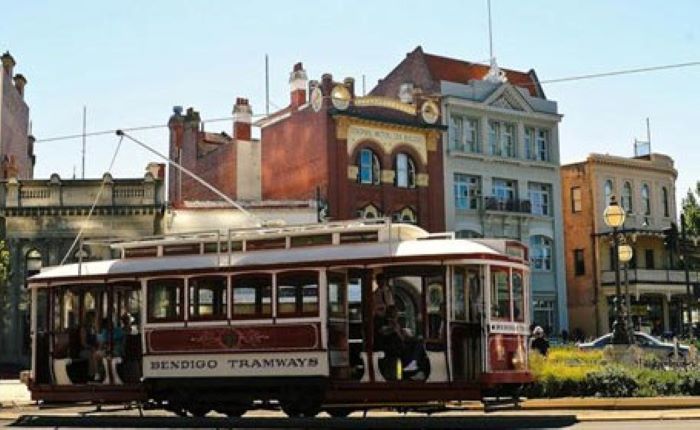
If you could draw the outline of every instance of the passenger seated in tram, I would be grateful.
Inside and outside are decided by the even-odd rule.
[[[88,376],[89,380],[94,379],[97,372],[97,363],[95,354],[98,348],[97,335],[97,330],[95,326],[95,313],[91,311],[86,313],[84,324],[79,328],[80,344],[79,358],[87,360],[88,364]]]
[[[97,336],[97,348],[93,356],[97,370],[94,377],[94,381],[100,381],[104,379],[106,374],[106,370],[103,365],[103,359],[109,355],[112,357],[117,357],[121,356],[123,351],[124,331],[120,325],[113,325],[111,332],[111,340],[109,334],[109,318],[103,318],[99,334]],[[110,355],[109,352],[110,340],[112,348]]]

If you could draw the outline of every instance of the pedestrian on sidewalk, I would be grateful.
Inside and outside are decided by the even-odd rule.
[[[549,343],[544,334],[544,330],[540,326],[536,326],[533,331],[533,338],[531,344],[531,349],[538,351],[542,355],[546,357],[548,352],[549,347]]]

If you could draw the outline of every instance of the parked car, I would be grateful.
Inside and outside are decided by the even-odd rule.
[[[635,344],[645,352],[654,354],[662,360],[672,359],[676,348],[673,342],[664,342],[648,334],[641,332],[634,332],[634,338]],[[580,349],[601,349],[612,343],[612,332],[598,338],[590,342],[582,343],[578,345]],[[681,358],[685,359],[690,351],[687,345],[678,344],[678,353]]]

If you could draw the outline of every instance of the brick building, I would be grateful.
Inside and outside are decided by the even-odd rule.
[[[440,102],[441,121],[447,130],[443,138],[444,188],[444,202],[447,230],[455,231],[459,237],[505,237],[517,239],[529,245],[531,262],[532,301],[529,308],[534,322],[556,333],[568,326],[566,299],[563,228],[560,192],[558,125],[561,119],[556,102],[546,98],[535,72],[500,69],[494,61],[487,65],[427,53],[419,46],[411,52],[372,90],[371,94],[399,99],[415,94],[436,98]]]
[[[175,107],[169,122],[170,136],[169,157],[215,186],[225,194],[235,199],[253,201],[260,199],[260,142],[251,138],[252,109],[247,99],[238,98],[233,109],[233,125],[232,136],[224,132],[216,133],[206,132],[198,112],[190,107],[183,116],[182,107]],[[171,166],[169,172],[169,201],[175,207],[182,206],[184,201],[202,201],[221,200],[218,196],[200,184],[190,176]]]
[[[297,63],[290,74],[290,105],[257,122],[261,129],[262,157],[262,195],[264,199],[318,199],[325,208],[325,216],[333,220],[389,216],[393,219],[416,223],[430,231],[444,231],[442,152],[440,116],[439,107],[432,98],[418,94],[402,100],[376,96],[359,96],[355,94],[354,80],[349,77],[337,83],[330,74],[324,74],[320,81],[308,81],[302,63]]]
[[[614,194],[627,213],[623,228],[627,244],[633,248],[633,256],[626,268],[621,266],[621,273],[626,272],[630,294],[632,324],[636,329],[660,334],[668,331],[680,333],[682,326],[682,302],[686,293],[685,277],[677,256],[670,253],[664,246],[663,230],[676,220],[675,184],[677,173],[672,159],[664,154],[651,153],[643,156],[627,157],[591,153],[584,161],[561,166],[563,207],[564,211],[568,300],[571,327],[582,329],[585,335],[601,335],[610,331],[613,317],[613,299],[616,287],[611,248],[610,228],[604,222],[603,213]],[[699,273],[691,270],[690,279],[692,283],[698,282]],[[626,277],[621,274],[622,284]]]
[[[33,171],[35,163],[35,158],[33,152],[34,138],[28,134],[29,124],[29,108],[24,99],[24,93],[27,80],[22,74],[14,74],[15,59],[6,51],[0,58],[2,65],[2,70],[0,74],[0,180],[13,177],[21,179],[28,179],[33,177]]]

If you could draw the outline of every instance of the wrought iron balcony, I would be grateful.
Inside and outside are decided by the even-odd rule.
[[[685,274],[683,270],[653,269],[628,269],[628,280],[630,284],[640,283],[657,284],[660,286],[665,285],[676,285],[680,284],[685,285]],[[615,271],[607,270],[602,272],[601,276],[601,280],[603,284],[615,283]],[[697,283],[700,279],[700,272],[690,270],[689,274],[691,283]]]
[[[484,196],[484,209],[488,211],[499,211],[523,213],[531,213],[532,209],[530,200],[520,199],[504,199],[493,196]]]

